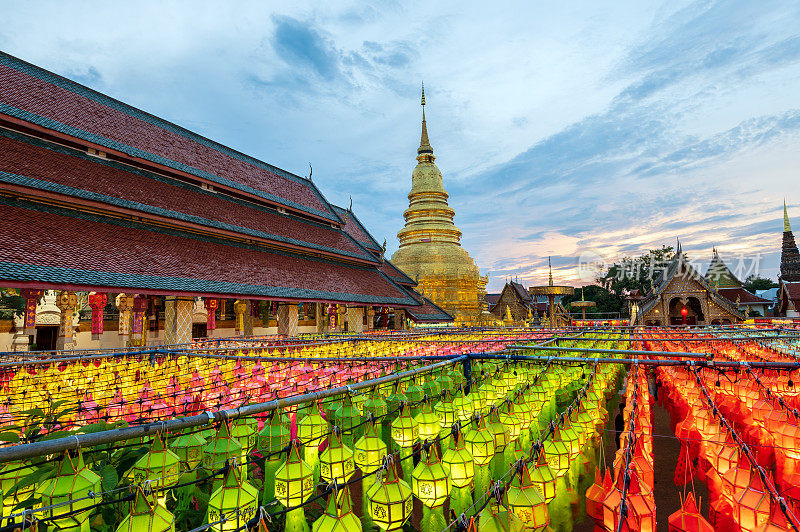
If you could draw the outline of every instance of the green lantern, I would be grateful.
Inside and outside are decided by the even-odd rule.
[[[202,467],[208,474],[214,473],[224,466],[227,461],[234,459],[238,459],[241,455],[242,449],[236,439],[231,436],[230,431],[230,427],[227,422],[223,422],[218,429],[212,441],[205,447],[203,452]],[[212,480],[212,493],[222,485],[223,479],[217,474]]]
[[[519,474],[515,476],[507,491],[508,508],[522,521],[525,530],[538,532],[547,530],[549,523],[549,517],[547,505],[532,481],[527,464],[522,463]]]
[[[380,482],[373,485],[367,495],[370,502],[370,514],[373,521],[381,530],[388,531],[400,530],[413,512],[412,491],[408,484],[402,480],[398,479],[395,461],[390,459],[384,478]]]
[[[501,420],[499,412],[496,408],[492,408],[489,416],[489,420],[488,424],[489,428],[494,435],[495,445],[495,452],[500,453],[505,450],[505,448],[510,441],[510,428],[504,424]]]
[[[328,447],[320,456],[320,478],[326,482],[331,483],[335,481],[337,484],[342,485],[351,477],[355,470],[353,455],[353,451],[342,443],[341,432],[338,427],[334,427],[333,433],[329,436]]]
[[[430,445],[425,457],[414,469],[412,475],[412,489],[415,496],[428,508],[434,508],[442,506],[448,499],[450,491],[449,469],[443,464],[439,457],[435,445]]]
[[[303,451],[306,462],[313,468],[317,465],[319,454],[319,446],[323,437],[329,431],[327,421],[320,415],[318,406],[316,403],[310,408],[310,412],[302,417],[297,423],[297,436],[300,442],[303,447]]]
[[[203,448],[208,444],[200,433],[187,433],[179,436],[169,444],[169,448],[178,456],[182,472],[185,474],[194,471],[201,463],[203,452]]]
[[[446,450],[442,457],[442,462],[450,473],[450,480],[453,488],[451,492],[450,507],[458,516],[464,513],[472,504],[472,500],[470,488],[475,476],[475,464],[471,453],[465,448],[463,436],[457,429],[453,434],[454,439],[452,448]]]
[[[356,466],[361,470],[363,476],[369,474],[380,468],[384,461],[387,455],[387,446],[377,435],[377,426],[372,422],[368,423],[364,434],[354,445],[354,461]]]
[[[443,437],[452,430],[453,425],[458,421],[458,418],[450,390],[445,390],[443,399],[434,406],[434,410],[439,418],[440,430],[439,434]]]
[[[296,442],[292,442],[287,460],[278,470],[275,475],[275,497],[284,507],[289,508],[302,505],[314,492],[314,486],[313,471],[300,457],[299,447]]]
[[[134,498],[131,502],[129,508],[129,513],[124,518],[116,529],[116,532],[174,532],[175,528],[175,519],[173,514],[155,500],[148,497],[140,487],[136,487],[134,494]]]
[[[547,505],[556,497],[556,476],[548,465],[544,450],[540,450],[538,454],[535,467],[531,472],[531,478],[533,485],[539,492]]]
[[[374,419],[379,420],[385,417],[389,411],[389,407],[387,402],[380,393],[378,387],[374,387],[370,396],[363,404],[363,411],[366,416],[372,416]],[[382,437],[383,433],[382,426],[378,426],[378,435]]]
[[[224,522],[211,525],[210,530],[222,532],[238,530],[255,516],[258,505],[258,490],[243,479],[244,475],[240,475],[238,467],[232,466],[225,473],[222,485],[212,493],[208,503],[207,518],[207,523],[214,523],[225,517]]]
[[[499,420],[502,424],[506,426],[509,432],[509,441],[514,442],[518,440],[522,433],[522,422],[520,416],[516,415],[516,408],[514,404],[508,401],[505,412],[500,413]]]
[[[34,468],[23,462],[10,462],[3,465],[0,469],[0,495],[2,498],[2,507],[0,507],[0,516],[9,515],[17,504],[28,499],[34,492],[35,487],[33,484],[16,490],[16,492],[11,492],[11,489],[21,480],[25,477],[34,472]]]
[[[256,441],[256,448],[262,455],[267,456],[272,460],[277,458],[276,454],[279,453],[288,446],[290,439],[290,431],[281,423],[280,419],[276,414],[268,417],[263,429],[259,432]]]
[[[258,420],[252,417],[244,418],[240,417],[232,421],[230,426],[231,436],[238,442],[242,449],[239,458],[241,464],[247,463],[247,456],[249,452],[256,448],[257,443],[258,425]]]
[[[345,396],[341,406],[336,411],[334,417],[336,425],[342,430],[341,437],[346,444],[351,445],[360,435],[360,426],[364,419],[359,410],[353,405],[350,394]]]
[[[425,396],[425,392],[422,387],[413,382],[404,392],[407,402],[410,406],[412,415],[416,415],[420,408],[420,404]]]
[[[179,458],[176,454],[165,447],[159,433],[155,434],[149,452],[136,461],[132,468],[128,471],[127,477],[135,484],[141,484],[146,481],[150,481],[152,490],[156,492],[169,487],[179,482],[180,464]],[[165,500],[166,494],[161,497],[162,505]]]
[[[544,441],[543,448],[547,462],[556,477],[560,477],[568,472],[570,465],[570,450],[563,441],[552,439]]]
[[[405,449],[412,448],[419,438],[419,428],[418,424],[411,415],[408,404],[405,402],[401,408],[401,413],[392,423],[392,437],[395,442],[400,448]]]
[[[430,379],[423,383],[422,388],[425,396],[432,398],[437,397],[441,394],[442,390],[439,385],[437,379]]]
[[[487,466],[491,461],[495,452],[495,434],[489,429],[483,416],[479,416],[477,422],[477,427],[468,429],[465,433],[464,437],[467,449],[471,452],[476,466]]]
[[[522,521],[512,512],[504,508],[500,504],[493,500],[489,505],[488,510],[481,513],[478,528],[478,532],[522,532],[524,528]]]
[[[466,396],[461,389],[461,393],[453,400],[453,406],[456,412],[458,420],[464,423],[468,422],[471,418],[474,411],[471,398]]]
[[[444,373],[435,379],[440,393],[441,393],[455,389],[456,385],[454,380],[449,373]]]
[[[417,414],[414,418],[418,426],[419,434],[419,438],[423,441],[434,440],[439,434],[441,427],[439,416],[435,413],[431,407],[430,401],[426,400]]]
[[[89,532],[90,528],[88,519],[91,510],[86,508],[94,505],[93,499],[86,497],[89,491],[96,493],[101,491],[101,477],[85,467],[80,450],[74,458],[65,450],[62,460],[57,467],[57,475],[43,482],[35,491],[41,498],[44,509],[41,515],[46,518],[57,517],[50,522],[58,530],[66,529],[83,532]]]
[[[498,393],[496,387],[490,382],[486,382],[481,386],[479,390],[479,394],[481,398],[481,406],[479,410],[482,410],[488,406],[494,404],[498,397]]]
[[[348,487],[341,490],[334,490],[329,497],[325,513],[313,523],[312,532],[362,532],[361,520],[353,513],[353,507]]]
[[[464,376],[462,372],[454,370],[452,370],[447,373],[447,376],[451,378],[453,382],[453,389],[457,389],[462,387],[464,383]]]

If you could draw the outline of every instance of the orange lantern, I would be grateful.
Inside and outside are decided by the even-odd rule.
[[[680,509],[669,516],[668,520],[669,532],[713,532],[714,528],[700,513],[693,495],[690,491],[682,501]]]

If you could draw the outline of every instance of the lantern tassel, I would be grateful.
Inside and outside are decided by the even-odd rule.
[[[263,496],[262,501],[272,501],[275,497],[275,474],[282,464],[284,462],[280,459],[275,460],[265,460],[264,469],[264,482],[262,492]]]

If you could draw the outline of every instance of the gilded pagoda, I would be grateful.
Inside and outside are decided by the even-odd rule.
[[[479,269],[468,253],[460,244],[461,232],[453,221],[455,212],[448,204],[448,193],[444,190],[442,173],[434,163],[435,157],[429,141],[424,109],[425,97],[423,87],[422,98],[423,113],[421,140],[417,157],[418,163],[412,174],[412,188],[408,195],[409,208],[404,211],[405,227],[398,232],[399,248],[390,261],[407,275],[418,282],[418,290],[437,305],[454,316],[457,325],[475,325],[481,323],[485,305],[485,288],[488,278],[480,276]]]

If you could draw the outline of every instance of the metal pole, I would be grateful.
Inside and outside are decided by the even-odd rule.
[[[632,350],[620,349],[586,348],[568,347],[523,346],[517,345],[507,346],[507,350],[513,350],[536,351],[540,350],[547,351],[555,351],[559,352],[566,351],[593,353],[622,354],[649,356],[655,355],[656,356],[666,355],[673,356],[679,356],[689,358],[710,358],[714,355],[708,353],[677,352]]]

